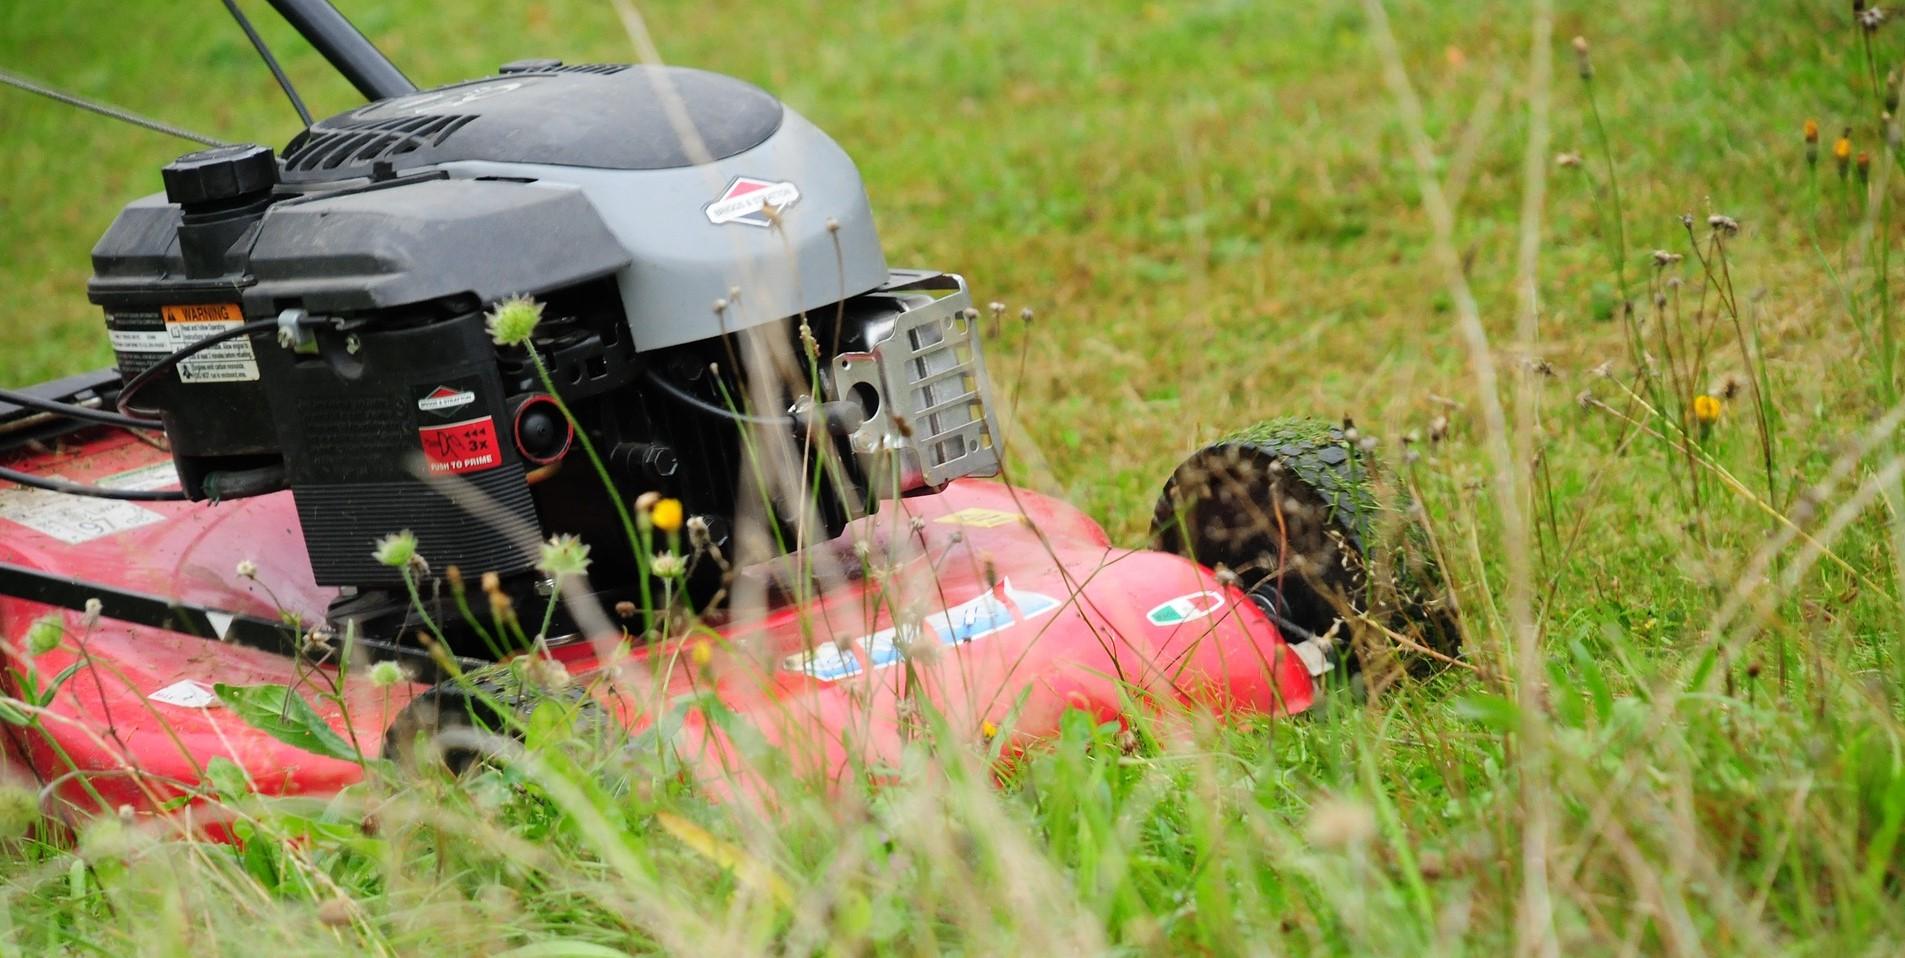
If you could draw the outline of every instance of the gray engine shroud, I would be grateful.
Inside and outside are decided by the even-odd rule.
[[[598,495],[551,471],[532,482],[526,464],[559,462],[569,441],[531,416],[540,388],[519,352],[487,343],[478,312],[513,294],[535,295],[559,310],[531,353],[553,367],[543,381],[577,407],[567,425],[610,450],[615,497],[665,487],[724,524],[735,514],[748,473],[742,421],[788,432],[826,422],[832,448],[852,450],[840,497],[819,506],[831,535],[877,498],[999,471],[1001,455],[971,298],[957,275],[887,269],[855,164],[829,137],[766,93],[739,80],[690,69],[523,61],[492,77],[380,101],[311,125],[276,162],[262,146],[189,154],[165,168],[168,193],[129,204],[95,248],[90,297],[104,308],[123,374],[151,387],[140,399],[162,415],[182,481],[195,499],[279,475],[295,496],[318,581],[355,587],[389,585],[392,572],[371,560],[372,541],[403,521],[440,552],[431,562],[524,572],[528,556],[491,554],[504,540],[472,532],[463,508],[419,476],[459,475],[523,521],[587,535],[600,515],[576,497]],[[756,353],[706,375],[725,335],[753,326],[772,332],[742,346],[794,341],[790,318],[804,313],[830,334],[811,385],[754,379]],[[187,367],[178,344],[218,329],[246,332],[212,373]],[[724,378],[765,386],[764,407],[740,418],[713,404],[726,396]],[[466,420],[426,420],[440,395]]]
[[[883,286],[889,276],[860,177],[850,158],[827,135],[762,90],[730,77],[685,68],[630,66],[548,66],[378,102],[318,123],[287,147],[283,160],[284,183],[312,195],[273,205],[259,226],[249,265],[258,285],[245,291],[246,314],[272,315],[278,296],[295,289],[307,310],[380,310],[467,291],[487,302],[613,271],[638,351],[698,341],[818,308]],[[112,288],[115,274],[146,276],[145,268],[120,257],[153,246],[135,234],[176,228],[178,212],[160,196],[132,205],[96,250],[98,291]],[[755,181],[783,204],[771,215],[743,195],[723,208],[715,204]],[[395,174],[390,188],[322,195],[354,181]],[[403,182],[404,175],[429,170],[452,182]]]

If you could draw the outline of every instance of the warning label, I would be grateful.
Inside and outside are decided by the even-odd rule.
[[[248,338],[236,337],[203,350],[178,365],[177,373],[182,383],[209,383],[255,381],[260,378],[254,352]],[[216,303],[212,304],[165,305],[161,309],[170,351],[176,351],[215,334],[239,327],[243,322],[242,312],[236,303]]]
[[[446,425],[422,427],[418,432],[429,472],[433,475],[461,474],[489,469],[500,465],[502,461],[493,418],[485,417]]]

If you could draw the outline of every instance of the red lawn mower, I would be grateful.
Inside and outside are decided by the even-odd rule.
[[[9,753],[69,809],[188,805],[216,756],[235,762],[265,794],[330,793],[363,776],[365,757],[407,755],[463,724],[507,732],[514,717],[551,696],[640,732],[661,726],[685,769],[718,794],[747,779],[741,730],[805,773],[836,780],[893,762],[925,714],[1011,753],[1055,731],[1068,708],[1115,720],[1133,710],[1192,706],[1224,714],[1299,714],[1317,703],[1325,677],[1353,672],[1352,631],[1446,617],[1393,582],[1423,580],[1386,542],[1368,446],[1350,428],[1282,419],[1201,450],[1169,477],[1154,518],[1154,550],[1119,549],[1077,508],[997,481],[1005,457],[972,302],[959,275],[888,267],[855,165],[831,139],[766,92],[729,77],[675,67],[518,60],[483,78],[420,91],[324,0],[271,2],[370,102],[343,115],[313,121],[283,149],[216,144],[163,167],[164,192],[128,204],[95,247],[89,297],[103,312],[117,367],[0,394],[0,615]],[[238,18],[302,114],[304,107],[242,15]]]

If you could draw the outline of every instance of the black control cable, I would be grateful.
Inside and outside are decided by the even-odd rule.
[[[0,479],[24,486],[47,491],[92,498],[132,501],[185,501],[187,497],[183,490],[116,489],[70,482],[4,467],[0,467]]]
[[[106,410],[46,399],[16,390],[0,389],[0,401],[24,408],[32,409],[62,417],[105,425],[134,429],[157,429],[161,426],[157,421],[132,417]]]
[[[710,403],[692,394],[651,368],[647,372],[646,379],[668,397],[704,415],[742,424],[804,428],[814,421],[814,413],[818,411],[820,424],[830,433],[843,436],[857,430],[867,419],[866,411],[856,402],[848,401],[826,402],[791,415],[770,416],[747,414]]]
[[[234,0],[224,0],[225,7],[241,28],[285,94],[307,130],[313,125],[313,118],[294,86],[263,39],[258,33]]]
[[[125,122],[145,129],[212,147],[227,145],[222,141],[107,104],[82,97],[35,81],[4,70],[0,70],[0,84],[4,84],[72,106]]]

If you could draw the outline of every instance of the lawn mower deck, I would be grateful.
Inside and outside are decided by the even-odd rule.
[[[823,595],[713,622],[718,633],[651,643],[570,641],[548,652],[608,712],[636,731],[650,727],[665,710],[682,709],[673,748],[713,794],[745,787],[750,759],[725,723],[739,721],[807,775],[831,781],[895,762],[924,705],[976,743],[1000,734],[1005,755],[1055,732],[1064,709],[1084,709],[1110,721],[1134,707],[1200,706],[1224,713],[1289,714],[1309,708],[1316,694],[1308,671],[1255,602],[1210,570],[1178,555],[1113,548],[1095,522],[1062,501],[990,481],[961,480],[937,494],[904,498],[853,524],[842,539],[814,547],[854,565],[854,555],[872,556],[873,577],[857,575]],[[215,504],[115,502],[22,488],[0,490],[0,604],[8,694],[21,697],[23,676],[49,677],[74,668],[32,726],[6,726],[9,753],[71,811],[121,807],[156,812],[193,793],[216,756],[240,765],[263,794],[326,794],[361,778],[361,765],[298,748],[239,718],[214,692],[217,686],[290,685],[344,739],[374,758],[385,748],[386,731],[429,684],[406,681],[379,687],[362,664],[343,670],[290,655],[301,632],[278,622],[318,623],[336,591],[314,586],[289,493]],[[135,435],[97,428],[5,463],[38,474],[109,486],[157,488],[175,481],[169,456]],[[46,615],[59,615],[64,638],[37,656],[27,648],[29,630]],[[712,696],[725,716],[710,721],[708,707],[681,704],[696,695]]]

